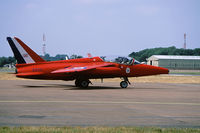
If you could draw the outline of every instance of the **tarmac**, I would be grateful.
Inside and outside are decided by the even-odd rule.
[[[81,89],[74,86],[74,82],[70,81],[54,81],[32,80],[0,80],[0,126],[146,126],[169,127],[183,127],[200,128],[200,84],[185,84],[163,83],[134,83],[125,89],[121,89],[118,82],[108,82],[102,83],[96,82],[87,89]]]

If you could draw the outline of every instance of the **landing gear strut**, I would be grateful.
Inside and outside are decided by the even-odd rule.
[[[124,81],[121,81],[120,84],[121,88],[127,88],[129,83],[129,86],[131,84],[128,79],[127,77],[123,77]]]
[[[76,79],[75,84],[76,87],[86,88],[90,85],[88,84],[92,82],[88,79]]]

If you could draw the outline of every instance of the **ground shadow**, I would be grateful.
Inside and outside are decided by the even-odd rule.
[[[120,89],[133,89],[134,87],[123,88],[119,87],[105,86],[90,86],[87,88],[81,88],[77,87],[74,85],[58,84],[46,84],[42,85],[19,85],[26,88],[64,88],[64,90],[100,90],[113,89],[117,89],[115,90]]]
[[[73,88],[69,89],[64,89],[67,90],[105,90],[108,89],[106,90],[112,89],[116,89],[114,90],[121,89],[131,89],[129,88],[125,88],[117,87],[103,86],[90,86],[87,88],[82,88],[76,87],[74,86]]]
[[[61,88],[74,87],[74,85],[66,85],[52,84],[47,84],[49,85],[46,84],[44,85],[19,85],[21,86],[29,88]]]
[[[76,87],[76,86],[72,84],[67,84],[69,85],[65,84],[41,84],[37,85],[19,85],[26,88],[62,88],[64,90],[104,90],[109,89],[107,90],[111,89],[116,90],[124,89],[122,90],[126,89],[143,90],[149,90],[153,89],[151,90],[160,89],[169,89],[169,88],[162,86],[164,87],[156,86],[154,87],[150,85],[150,86],[143,86],[139,85],[141,86],[134,85],[136,86],[131,85],[133,86],[129,86],[126,88],[122,88],[119,86],[107,86],[91,85],[87,88],[82,88]],[[173,89],[173,87],[170,88]]]

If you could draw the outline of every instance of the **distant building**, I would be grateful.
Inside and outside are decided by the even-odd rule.
[[[151,57],[147,58],[147,64],[150,65],[162,67],[170,69],[187,70],[200,70],[200,56],[184,56],[168,55],[152,55]]]
[[[13,63],[9,64],[6,64],[2,67],[6,67],[10,69],[13,68],[15,68],[15,64]]]

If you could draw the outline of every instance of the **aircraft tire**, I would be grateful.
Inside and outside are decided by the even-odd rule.
[[[80,87],[83,88],[87,88],[89,84],[88,80],[83,80],[81,81],[80,82]]]
[[[124,81],[120,82],[121,89],[122,88],[127,88],[128,87],[128,83],[125,81]]]

